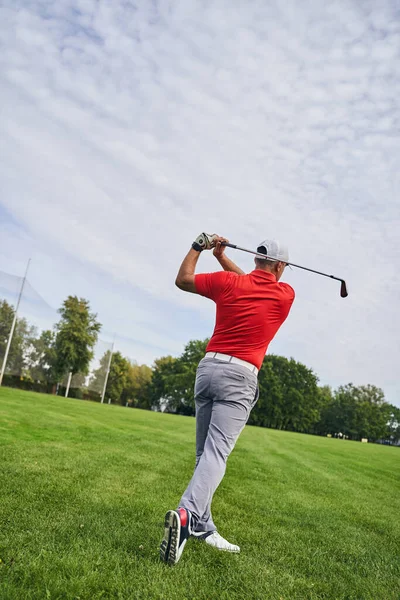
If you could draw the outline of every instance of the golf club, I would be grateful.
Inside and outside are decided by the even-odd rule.
[[[340,294],[342,298],[348,297],[348,293],[346,283],[343,279],[305,267],[289,262],[285,264],[298,268],[314,273],[337,280],[341,282],[341,287]],[[277,261],[277,259],[269,258],[267,255],[257,252],[226,242],[222,242],[222,245],[228,247],[246,252],[254,255],[264,259],[275,260]]]

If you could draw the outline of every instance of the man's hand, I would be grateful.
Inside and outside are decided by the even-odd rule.
[[[197,251],[200,252],[204,250],[208,250],[215,247],[216,241],[221,238],[217,234],[213,234],[201,233],[192,244],[192,248]]]
[[[239,275],[244,275],[245,273],[231,260],[225,255],[225,247],[222,243],[224,242],[228,244],[229,240],[223,237],[217,236],[215,243],[215,247],[213,253],[225,271],[233,272]]]
[[[222,245],[222,242],[228,243],[230,241],[229,240],[223,237],[218,237],[217,241],[216,239],[215,247],[213,251],[213,255],[218,259],[220,259],[223,255],[225,251],[225,246]]]

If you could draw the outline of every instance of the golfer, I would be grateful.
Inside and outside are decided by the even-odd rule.
[[[240,548],[224,539],[218,532],[211,513],[212,498],[225,473],[226,462],[258,398],[258,383],[257,376],[269,344],[288,315],[295,295],[291,285],[279,282],[289,259],[287,248],[274,240],[265,240],[257,247],[257,252],[264,254],[269,258],[255,258],[255,269],[247,275],[225,255],[222,237],[203,233],[198,236],[181,265],[176,280],[176,285],[184,291],[200,294],[216,303],[216,324],[204,357],[198,365],[194,390],[196,411],[196,464],[193,476],[176,509],[167,511],[165,518],[165,534],[160,549],[161,560],[169,564],[176,564],[180,558],[188,538],[193,536],[220,550],[239,552]],[[201,252],[212,248],[224,271],[195,275],[196,266]]]

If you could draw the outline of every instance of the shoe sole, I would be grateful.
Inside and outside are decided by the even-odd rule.
[[[240,554],[240,549],[238,550],[231,550],[229,549],[210,546],[211,547],[212,547],[216,550],[220,552],[226,552],[234,554]]]
[[[170,565],[173,565],[177,563],[180,557],[178,554],[179,547],[180,533],[181,528],[179,514],[175,511],[171,510],[166,513],[165,517],[164,528],[165,526],[164,538],[161,543],[160,550],[160,557],[162,561]]]

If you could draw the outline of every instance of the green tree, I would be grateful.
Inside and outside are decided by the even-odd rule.
[[[278,372],[274,368],[274,361],[264,359],[264,361],[259,373],[258,381],[259,389],[259,397],[257,403],[250,414],[249,423],[254,425],[279,429],[283,428],[284,417],[285,413],[285,401],[283,391]]]
[[[203,340],[195,340],[189,341],[186,345],[182,354],[177,360],[175,372],[170,379],[169,395],[170,399],[169,405],[169,409],[181,414],[191,415],[195,415],[194,389],[197,367],[204,356],[209,339]]]
[[[127,378],[127,383],[122,395],[124,403],[129,402],[132,407],[147,409],[151,409],[152,407],[151,385],[153,372],[151,368],[145,364],[141,365],[134,363],[129,363]]]
[[[160,405],[164,406],[166,411],[189,415],[194,415],[195,411],[194,400],[194,388],[197,366],[200,361],[204,356],[206,347],[208,343],[208,339],[204,340],[192,340],[185,346],[184,351],[180,357],[174,358],[170,356],[159,359],[154,362],[150,399],[153,405]]]
[[[358,429],[356,423],[356,396],[354,393],[354,387],[351,383],[345,386],[341,386],[334,392],[332,400],[328,406],[326,407],[322,416],[326,432],[334,435],[338,433],[342,433],[352,439],[357,437]]]
[[[311,370],[292,359],[271,355],[264,360],[259,376],[260,397],[251,414],[250,423],[255,425],[299,431],[309,431],[319,419],[322,400],[318,390],[317,379]],[[179,358],[164,357],[155,361],[151,386],[151,400],[165,406],[167,411],[191,415],[195,414],[194,389],[197,365],[204,356],[209,339],[205,340],[193,340],[188,343]]]
[[[108,365],[110,358],[110,350],[107,350],[103,355],[100,360],[100,366],[94,370],[89,380],[88,388],[97,393],[100,397],[103,390],[105,379],[107,373]]]
[[[385,401],[383,391],[375,386],[369,385],[357,387],[350,383],[344,386],[340,386],[334,393],[331,401],[324,409],[321,415],[321,426],[326,433],[334,434],[340,432],[352,439],[366,438],[372,441],[386,437],[387,425],[390,418],[390,406]]]
[[[36,336],[36,331],[35,327],[31,326],[25,318],[17,318],[13,336],[7,360],[6,373],[21,375],[27,375],[27,367],[29,360],[29,354],[30,348]],[[0,368],[2,364],[15,313],[15,309],[6,300],[0,301]]]
[[[319,420],[322,401],[317,385],[318,379],[311,369],[293,359],[289,359],[271,354],[265,357],[259,375],[259,399],[250,416],[249,423],[267,427],[305,432],[310,431]]]
[[[54,369],[56,358],[54,343],[55,343],[55,336],[54,332],[50,330],[46,330],[41,333],[39,337],[32,340],[31,348],[29,356],[28,369],[31,378],[36,381],[43,381],[51,383],[56,382],[57,377]]]
[[[105,394],[106,402],[109,398],[114,402],[123,402],[122,395],[128,384],[128,379],[130,362],[118,351],[112,354],[110,369]],[[90,388],[101,395],[103,390],[105,379],[110,358],[110,351],[106,351],[100,361],[100,367],[96,370],[94,372],[90,382]]]
[[[101,325],[97,320],[97,315],[90,312],[90,306],[87,300],[73,296],[68,296],[59,310],[61,317],[60,321],[56,326],[56,337],[54,346],[55,354],[55,371],[59,379],[71,372],[74,374],[81,373],[87,376],[90,362],[94,356],[93,349],[97,341],[98,333],[101,329]]]
[[[368,385],[354,388],[354,392],[356,396],[356,408],[355,423],[357,430],[357,436],[361,438],[366,437],[373,441],[386,437],[387,425],[390,415],[390,408],[389,404],[385,402],[384,394],[382,390],[373,385]]]
[[[174,378],[178,368],[178,359],[171,356],[166,356],[157,359],[154,361],[152,379],[149,388],[149,400],[150,406],[159,408],[162,410],[170,411],[176,396],[175,383]]]
[[[400,440],[400,408],[393,405],[389,405],[389,418],[387,423],[387,427],[386,438],[397,444]]]
[[[326,415],[330,409],[333,402],[333,392],[330,386],[327,385],[318,387],[318,391],[320,399],[320,415],[318,421],[314,425],[311,432],[320,435],[325,435],[330,432],[327,428],[327,419]]]
[[[37,331],[35,327],[30,325],[25,318],[17,318],[15,329],[10,348],[6,372],[26,376],[28,375],[28,368],[30,348],[37,335]]]
[[[0,302],[0,362],[3,358],[5,353],[7,343],[11,329],[14,316],[14,309],[5,299]]]

